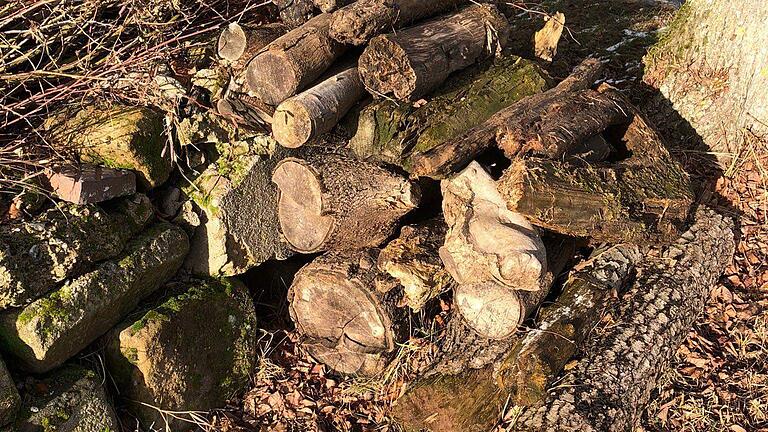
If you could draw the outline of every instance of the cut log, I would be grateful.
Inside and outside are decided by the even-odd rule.
[[[463,69],[478,61],[492,56],[506,44],[509,34],[509,24],[501,13],[493,5],[472,5],[455,14],[428,22],[393,34],[381,35],[372,39],[359,59],[360,75],[367,89],[374,95],[391,95],[400,100],[415,100],[435,89],[453,72]]]
[[[539,316],[540,324],[523,338],[517,341],[498,366],[490,365],[480,370],[465,370],[454,376],[434,377],[418,384],[397,401],[393,415],[409,432],[425,429],[446,432],[482,431],[491,430],[505,406],[531,404],[543,399],[545,389],[559,373],[601,316],[602,310],[608,305],[614,294],[631,275],[634,265],[643,257],[636,246],[618,246],[596,255],[575,269],[563,287],[563,291],[554,304],[543,309]]]
[[[331,130],[355,103],[363,97],[365,92],[356,67],[351,67],[335,74],[307,90],[282,102],[276,109],[272,126],[273,135],[279,144],[288,148],[297,148]]]
[[[731,261],[734,251],[733,221],[707,209],[697,211],[695,224],[676,242],[658,257],[649,257],[639,269],[638,277],[628,294],[628,299],[615,316],[620,325],[610,327],[605,335],[594,339],[587,355],[551,390],[542,404],[523,410],[515,423],[516,430],[537,431],[559,431],[566,430],[618,432],[637,429],[651,395],[674,355],[703,309],[711,288]]]
[[[420,195],[418,186],[405,178],[377,166],[338,155],[324,154],[305,159],[291,158],[284,159],[276,167],[272,178],[279,188],[278,205],[278,215],[282,232],[290,247],[301,253],[312,253],[327,250],[357,249],[381,244],[393,233],[400,218],[418,205]]]
[[[429,150],[417,155],[412,158],[411,171],[413,176],[424,176],[436,178],[443,178],[463,168],[479,154],[495,145],[498,131],[534,109],[533,107],[546,108],[570,92],[587,89],[592,85],[599,74],[601,69],[601,63],[594,59],[587,59],[575,69],[571,75],[554,88],[542,93],[530,96],[496,113],[483,123],[452,139],[445,141]]]
[[[438,254],[438,249],[444,244],[447,226],[442,218],[437,218],[418,224],[404,226],[401,230],[400,236],[385,246],[379,255],[377,267],[399,281],[403,288],[403,302],[414,311],[419,311],[428,301],[446,291],[453,285],[453,278],[446,272]]]
[[[398,165],[410,171],[410,157],[427,151],[445,141],[453,138],[482,123],[498,111],[527,96],[546,90],[549,86],[546,74],[532,62],[507,54],[494,62],[487,62],[460,72],[430,96],[429,100],[423,105],[404,104],[386,100],[378,101],[367,106],[359,113],[356,132],[348,144],[358,158]]]
[[[334,12],[330,35],[341,43],[356,45],[363,45],[373,37],[381,33],[390,32],[403,27],[411,23],[447,12],[459,5],[467,3],[467,0],[360,0]]]
[[[342,7],[354,2],[356,0],[314,0],[313,2],[316,8],[325,13],[332,12]]]
[[[376,268],[377,249],[368,249],[363,251],[329,252],[317,258],[305,266],[297,273],[289,290],[289,310],[298,332],[305,338],[305,345],[314,357],[337,372],[348,374],[373,375],[382,370],[397,344],[404,341],[408,333],[406,309],[397,307],[401,293],[395,280]]]
[[[246,78],[248,90],[265,103],[272,105],[276,105],[310,85],[345,51],[345,47],[327,36],[330,22],[330,14],[322,14],[313,18],[301,26],[280,37],[261,50],[246,66]]]
[[[278,8],[280,17],[284,24],[290,28],[295,28],[301,26],[313,17],[314,13],[314,4],[312,0],[273,0],[273,2]]]
[[[286,28],[283,24],[277,23],[273,23],[251,28],[245,28],[236,23],[230,23],[222,32],[219,37],[217,45],[217,52],[220,57],[228,61],[235,74],[243,70],[247,62],[257,54],[260,50],[279,37],[286,33]]]

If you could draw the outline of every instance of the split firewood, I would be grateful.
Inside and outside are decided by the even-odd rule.
[[[616,320],[623,324],[607,328],[604,336],[596,337],[586,355],[548,394],[544,403],[523,410],[515,423],[516,430],[535,431],[549,430],[618,431],[635,430],[640,424],[641,416],[659,380],[703,309],[711,289],[732,259],[734,251],[733,221],[707,209],[697,211],[694,225],[658,257],[648,257],[639,269],[637,278],[616,315]]]
[[[460,432],[472,430],[491,430],[505,406],[526,405],[538,402],[546,396],[545,391],[601,317],[601,312],[609,305],[615,294],[632,274],[633,267],[643,258],[636,246],[617,246],[600,252],[574,270],[565,284],[562,293],[554,304],[544,307],[538,316],[539,325],[524,337],[515,341],[500,363],[475,370],[464,370],[453,376],[440,375],[420,382],[396,402],[394,416],[408,431],[425,429],[447,432]]]
[[[509,36],[509,25],[504,16],[493,5],[472,5],[457,13],[391,34],[377,36],[371,40],[359,59],[360,75],[367,89],[374,95],[391,95],[400,100],[415,100],[435,89],[453,72],[463,69],[482,59],[495,55],[499,49],[505,45]]]
[[[356,0],[313,0],[314,5],[322,12],[327,13],[332,12],[342,7],[354,2]]]
[[[330,21],[330,14],[322,14],[313,18],[301,26],[280,37],[265,47],[249,61],[246,67],[246,78],[248,90],[265,103],[275,106],[308,86],[324,73],[345,50],[345,47],[329,37],[328,32]]]
[[[420,195],[418,186],[407,179],[375,165],[355,160],[339,155],[323,154],[304,159],[286,158],[277,165],[272,178],[279,188],[278,209],[281,230],[290,247],[299,253],[311,253],[328,250],[356,249],[379,245],[393,233],[400,218],[418,205]]]
[[[284,101],[277,107],[272,124],[273,135],[278,143],[284,147],[295,148],[302,146],[311,140],[331,130],[339,121],[363,96],[365,92],[356,67],[351,67],[336,73],[305,91]]]
[[[286,28],[283,24],[277,23],[273,23],[251,28],[247,27],[245,28],[236,23],[230,23],[222,32],[219,37],[217,45],[217,52],[220,57],[228,61],[232,69],[236,74],[244,69],[247,62],[257,54],[260,50],[279,37],[286,33]]]
[[[546,75],[535,63],[512,55],[506,55],[493,62],[486,62],[459,72],[431,95],[428,101],[417,106],[386,100],[377,101],[363,108],[359,114],[355,132],[348,145],[358,158],[398,165],[410,171],[411,156],[425,152],[443,142],[457,136],[482,123],[498,111],[527,96],[546,90],[548,86]]]
[[[533,126],[537,115],[550,109],[557,111],[557,102],[562,100],[564,96],[572,92],[588,89],[594,82],[601,70],[601,63],[594,59],[587,59],[575,69],[571,75],[555,87],[545,92],[527,97],[496,113],[483,123],[452,139],[447,140],[423,153],[414,156],[411,161],[412,175],[443,178],[461,169],[479,154],[495,145],[499,131],[510,126],[526,124]],[[507,129],[511,132],[505,134],[508,143],[507,156],[514,156],[512,129]],[[526,137],[536,134],[540,129],[524,130]],[[547,124],[543,126],[555,128],[560,125]],[[557,146],[554,148],[562,148],[565,146]],[[553,152],[549,154],[558,157]],[[520,126],[516,130],[524,129]],[[598,131],[588,135],[595,135]],[[573,144],[574,140],[568,141]]]
[[[417,21],[447,12],[459,5],[467,2],[467,0],[359,0],[334,12],[330,35],[336,40],[346,44],[363,45],[375,36],[381,33],[391,32]]]
[[[329,252],[317,258],[302,268],[296,275],[289,291],[289,311],[298,331],[305,339],[305,346],[316,359],[338,372],[347,374],[374,375],[383,369],[397,345],[405,340],[408,334],[407,309],[397,306],[401,295],[397,281],[376,268],[377,249],[353,251]]]
[[[557,12],[553,15],[548,17],[544,27],[534,34],[534,52],[537,58],[550,62],[552,61],[557,51],[557,46],[563,31],[565,23],[565,16],[562,12]]]
[[[280,17],[284,24],[290,28],[295,28],[301,26],[313,17],[314,13],[314,4],[312,0],[273,0],[273,2],[278,8]]]

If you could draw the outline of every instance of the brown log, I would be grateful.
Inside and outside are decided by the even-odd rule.
[[[237,123],[255,129],[264,129],[272,123],[274,112],[274,107],[265,104],[257,98],[249,96],[247,94],[228,90],[225,94],[226,96],[216,102],[217,113]]]
[[[496,144],[497,133],[501,128],[514,123],[517,119],[538,107],[539,111],[545,109],[568,93],[589,88],[594,82],[601,70],[601,63],[594,59],[587,59],[575,69],[571,75],[555,87],[547,91],[527,97],[495,114],[482,124],[471,129],[458,137],[446,141],[421,154],[413,156],[411,162],[412,167],[411,172],[415,176],[424,176],[436,178],[443,178],[461,169],[483,151],[492,147]]]
[[[317,258],[305,266],[297,273],[289,290],[290,314],[311,355],[337,372],[348,374],[373,375],[382,370],[399,343],[407,339],[408,331],[406,310],[397,306],[401,292],[396,281],[376,268],[376,248],[359,251],[329,252]]]
[[[247,62],[259,52],[259,51],[279,37],[286,33],[286,27],[282,24],[278,23],[274,23],[263,25],[256,27],[243,27],[236,23],[230,23],[222,32],[219,37],[217,45],[217,54],[223,59],[227,60],[236,74],[244,68]]]
[[[447,12],[459,5],[467,3],[467,0],[359,0],[334,13],[330,33],[333,38],[342,43],[356,45],[362,45],[378,34],[393,31],[414,22]]]
[[[342,7],[354,2],[356,0],[313,0],[314,6],[320,10],[320,11],[325,13],[332,12]]]
[[[356,249],[378,245],[385,241],[394,231],[400,218],[418,205],[420,195],[418,186],[405,178],[377,166],[338,155],[314,155],[308,159],[286,158],[277,165],[272,178],[279,188],[278,209],[281,230],[288,244],[297,252],[311,253],[327,250]]]
[[[273,2],[278,8],[280,17],[284,24],[290,28],[295,28],[301,26],[313,17],[314,13],[314,4],[312,0],[273,0]]]
[[[324,73],[344,51],[345,47],[327,36],[330,22],[330,14],[322,14],[313,18],[301,26],[280,37],[268,45],[249,61],[246,67],[246,78],[248,90],[265,103],[275,106],[308,86]]]
[[[365,92],[356,67],[351,67],[337,73],[299,94],[284,101],[277,107],[272,124],[273,135],[279,144],[288,148],[297,148],[331,130],[358,100],[362,98]]]
[[[415,100],[438,87],[453,72],[463,69],[480,60],[495,55],[498,49],[506,44],[509,34],[509,24],[501,13],[492,5],[472,5],[455,14],[440,18],[393,34],[381,35],[372,39],[359,60],[360,75],[367,89],[374,95],[392,95],[399,100]]]

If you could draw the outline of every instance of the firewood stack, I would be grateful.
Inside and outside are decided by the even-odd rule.
[[[651,124],[619,91],[607,85],[593,86],[600,74],[600,62],[588,58],[557,86],[534,62],[515,57],[503,49],[515,31],[495,6],[458,0],[314,1],[325,12],[281,25],[243,28],[233,23],[220,34],[218,53],[231,69],[230,87],[218,104],[219,113],[248,128],[268,127],[279,145],[292,150],[271,173],[279,191],[276,206],[282,238],[297,254],[321,254],[299,271],[289,290],[290,314],[311,355],[339,373],[367,375],[381,373],[412,332],[413,311],[426,310],[440,297],[451,300],[451,318],[443,330],[439,353],[424,371],[427,378],[408,392],[396,414],[408,430],[487,430],[492,426],[511,393],[515,404],[534,405],[546,398],[546,391],[606,308],[631,278],[646,246],[676,242],[690,216],[694,199],[689,178],[670,155]],[[548,307],[542,325],[551,326],[557,337],[517,336],[521,323],[534,316],[548,295],[558,305]],[[556,281],[574,259],[578,245],[598,248],[588,263],[579,265],[560,291]],[[351,139],[338,140],[340,133],[328,134],[341,123],[352,124]],[[464,402],[442,403],[456,389],[462,389]],[[281,8],[284,17],[306,16]],[[494,363],[502,365],[502,381],[498,381]],[[665,362],[656,356],[642,361]]]

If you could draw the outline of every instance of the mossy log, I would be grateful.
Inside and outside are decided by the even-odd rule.
[[[246,80],[248,90],[266,104],[276,105],[307,87],[325,72],[346,49],[343,45],[330,38],[328,32],[331,18],[330,14],[322,14],[313,18],[301,26],[280,37],[268,45],[249,61],[246,67]]]
[[[590,350],[578,364],[560,380],[560,384],[549,390],[545,401],[522,411],[514,423],[515,430],[530,431],[562,431],[566,430],[615,432],[634,430],[640,426],[641,417],[650,398],[678,349],[702,311],[711,289],[732,259],[735,247],[734,242],[733,221],[705,208],[697,212],[694,225],[658,257],[648,257],[638,269],[638,276],[614,317],[623,325],[612,326],[602,335],[589,342]]]
[[[516,339],[497,366],[492,365],[476,370],[465,370],[453,376],[445,375],[436,376],[418,384],[397,401],[394,416],[409,432],[425,429],[444,432],[487,431],[492,429],[505,406],[534,404],[544,398],[546,389],[556,377],[601,316],[601,312],[631,275],[634,265],[642,258],[638,248],[633,246],[618,246],[596,255],[573,271],[554,304],[543,308],[538,317],[540,324],[521,339]]]
[[[363,108],[359,114],[355,133],[348,145],[358,158],[398,165],[409,171],[411,166],[411,155],[417,155],[433,148],[445,141],[449,140],[484,122],[496,112],[527,96],[546,90],[548,86],[548,80],[544,72],[532,62],[513,55],[506,55],[496,60],[469,68],[459,73],[433,94],[425,104],[417,106],[385,100],[377,101]]]
[[[336,40],[345,44],[364,45],[373,37],[381,33],[390,32],[403,27],[411,23],[447,12],[461,4],[469,2],[466,0],[359,0],[334,12],[330,35]]]
[[[291,248],[300,253],[311,253],[328,250],[356,249],[381,245],[394,232],[400,218],[418,205],[420,194],[418,186],[401,176],[378,166],[334,154],[316,154],[305,159],[287,158],[281,161],[275,169],[272,178],[278,187],[278,216],[282,233]]]
[[[244,68],[248,61],[267,45],[287,32],[286,28],[283,24],[277,23],[272,23],[255,27],[243,27],[236,23],[230,23],[222,32],[219,37],[217,44],[217,54],[228,62],[234,74],[239,74]]]
[[[411,160],[411,173],[415,176],[424,176],[440,179],[460,170],[479,154],[484,151],[495,146],[497,142],[497,135],[500,130],[508,129],[522,119],[528,121],[535,120],[535,113],[546,111],[551,105],[556,103],[569,93],[587,89],[592,85],[599,74],[601,69],[601,63],[594,59],[587,59],[575,69],[572,74],[555,87],[542,93],[529,96],[499,111],[482,123],[451,139],[444,141],[428,150],[413,156]],[[507,156],[514,157],[517,153],[507,152]],[[545,125],[549,127],[555,127],[558,125]],[[533,120],[529,115],[534,114]]]
[[[360,57],[358,65],[361,78],[367,89],[374,95],[391,95],[400,100],[415,100],[439,87],[451,73],[465,68],[479,61],[492,56],[507,43],[509,35],[509,25],[504,16],[493,5],[473,5],[453,14],[396,33],[378,36],[372,39]]]

